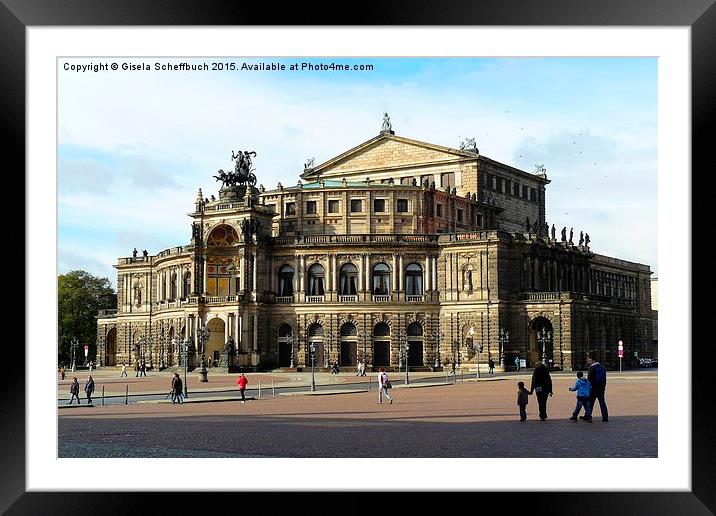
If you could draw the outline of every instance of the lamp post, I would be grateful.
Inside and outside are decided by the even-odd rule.
[[[76,337],[72,339],[70,347],[71,347],[71,368],[72,372],[76,372],[76,356],[77,350],[79,346],[79,341]]]
[[[406,338],[405,345],[405,384],[409,386],[409,349],[410,345]]]
[[[153,371],[153,355],[152,344],[151,346],[152,341],[151,336],[147,336],[147,349],[149,354],[150,360],[149,369]]]
[[[198,330],[197,334],[200,340],[201,350],[200,375],[199,382],[208,382],[208,378],[207,376],[208,372],[206,368],[205,357],[205,343],[208,339],[211,333],[206,324]]]
[[[509,332],[505,328],[501,327],[499,331],[499,339],[500,353],[499,358],[501,367],[504,367],[505,363],[504,361],[505,357],[505,351],[506,347],[509,347]]]
[[[543,326],[537,333],[537,339],[539,344],[542,351],[541,358],[542,356],[542,362],[547,366],[547,356],[546,349],[551,337],[551,333]]]
[[[315,352],[316,350],[314,342],[311,342],[309,347],[310,351],[311,367],[311,374],[312,372],[311,381],[311,392],[316,391],[315,380],[314,364],[315,356]]]
[[[404,340],[404,332],[401,328],[397,332],[396,336],[398,345],[399,353],[399,365],[398,363],[399,371],[402,369],[403,365],[403,351],[401,347],[401,345]]]
[[[329,330],[325,332],[326,342],[327,340],[327,347],[324,342],[324,365],[327,370],[330,367],[329,360],[330,351],[332,348],[332,337],[333,337],[332,333],[329,328]]]
[[[190,340],[186,339],[184,342],[184,398],[188,397],[187,373],[188,361],[188,353],[190,344]]]
[[[293,335],[289,335],[287,338],[287,342],[290,346],[291,350],[290,355],[290,368],[294,368],[295,367],[294,360],[294,339]]]
[[[442,333],[439,327],[434,330],[434,338],[436,342],[436,348],[435,361],[434,366],[436,369],[441,367],[440,356],[440,346],[442,338]]]
[[[163,333],[160,333],[159,340],[159,369],[160,371],[164,369],[164,337]]]

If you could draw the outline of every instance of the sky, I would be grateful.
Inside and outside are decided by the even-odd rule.
[[[593,252],[649,265],[657,276],[657,59],[651,58],[319,58],[58,59],[58,220],[59,274],[80,268],[115,283],[117,259],[145,249],[151,254],[190,242],[190,217],[198,188],[207,196],[218,195],[217,170],[231,168],[231,150],[254,150],[257,181],[269,188],[296,184],[308,158],[319,164],[379,134],[384,111],[389,113],[395,135],[456,148],[465,137],[475,138],[481,155],[532,173],[536,164],[544,164],[551,183],[547,187],[547,223],[589,233]],[[180,71],[154,70],[154,64],[208,64],[209,70]],[[372,65],[372,70],[309,70],[301,65]],[[286,70],[246,70],[241,65],[284,64]],[[106,70],[76,71],[77,65],[108,65]],[[128,64],[149,66],[150,70],[122,70]]]

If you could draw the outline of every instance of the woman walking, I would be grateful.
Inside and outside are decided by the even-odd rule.
[[[389,379],[387,374],[384,368],[380,368],[378,376],[378,403],[383,404],[383,395],[388,399],[390,404],[394,403],[393,402],[393,398],[388,394],[388,390],[393,387],[392,386]]]
[[[552,384],[551,377],[547,368],[544,363],[540,361],[537,363],[533,373],[530,394],[536,393],[539,409],[539,416],[540,420],[545,421],[547,418],[547,398],[552,395]]]

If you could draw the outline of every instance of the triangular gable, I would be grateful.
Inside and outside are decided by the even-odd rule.
[[[456,161],[468,158],[476,158],[477,154],[392,135],[387,132],[382,134],[331,159],[301,174],[303,178],[328,177],[341,177],[342,175],[355,173],[364,170],[371,170],[389,167],[418,165]]]

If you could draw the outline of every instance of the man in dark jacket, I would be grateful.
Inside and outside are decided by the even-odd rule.
[[[591,386],[589,401],[589,412],[579,418],[591,421],[593,408],[595,404],[595,400],[599,401],[600,410],[603,422],[608,422],[608,409],[604,398],[606,385],[606,370],[603,365],[599,363],[595,352],[590,352],[587,359],[588,369],[588,380]]]
[[[547,419],[547,398],[552,395],[552,384],[551,377],[547,368],[544,363],[538,361],[533,372],[531,384],[530,394],[535,393],[538,401],[539,411],[539,418],[543,421]]]
[[[179,374],[180,373],[175,373],[172,379],[171,388],[171,396],[172,404],[179,403],[183,403],[183,383]]]
[[[91,375],[90,375],[85,385],[84,390],[86,394],[87,398],[87,404],[92,404],[92,395],[95,389],[95,386],[94,381]]]
[[[75,398],[77,399],[77,403],[80,404],[79,393],[79,384],[77,378],[75,377],[72,382],[70,388],[71,398],[69,402],[69,404],[73,404],[72,403]]]

